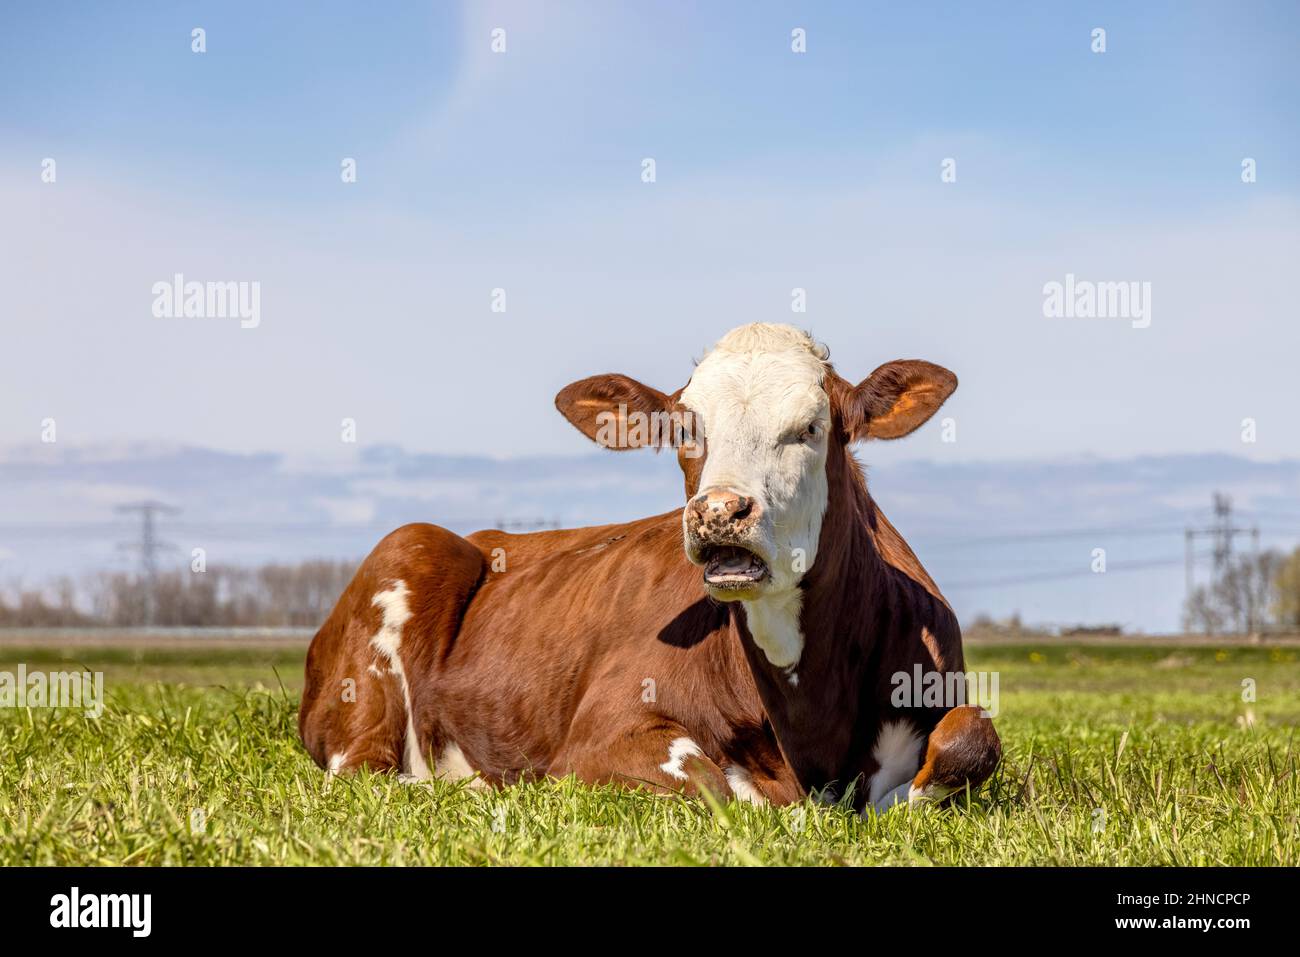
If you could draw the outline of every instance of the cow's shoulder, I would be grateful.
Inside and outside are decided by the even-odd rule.
[[[903,618],[910,623],[910,638],[921,643],[936,667],[943,669],[961,669],[964,665],[961,630],[955,613],[907,542],[873,501],[873,521],[868,525],[878,553],[885,563],[897,601],[906,606]]]

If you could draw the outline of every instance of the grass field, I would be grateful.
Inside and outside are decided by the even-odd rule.
[[[73,711],[0,709],[0,865],[174,864],[946,864],[1293,865],[1300,861],[1300,789],[1294,728],[1300,723],[1300,650],[1293,647],[1099,646],[1046,643],[970,647],[968,668],[1000,672],[1000,728],[1006,757],[990,788],[967,804],[860,817],[811,803],[782,809],[675,799],[559,781],[489,792],[439,783],[404,785],[389,777],[366,775],[327,783],[297,743],[295,720],[302,651],[106,651],[0,648],[0,670],[103,670],[108,706],[97,722]],[[1242,681],[1256,684],[1257,702],[1242,702]]]

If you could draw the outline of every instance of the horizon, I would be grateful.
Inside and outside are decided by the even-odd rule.
[[[190,548],[201,545],[213,566],[256,566],[316,559],[360,560],[384,534],[409,521],[430,521],[463,533],[504,524],[516,529],[594,526],[680,509],[680,474],[674,457],[646,451],[615,453],[585,446],[576,454],[506,457],[430,454],[387,446],[355,446],[348,461],[313,463],[271,452],[245,453],[153,442],[147,455],[123,446],[90,449],[58,445],[15,461],[0,447],[0,465],[9,493],[0,503],[0,582],[11,589],[15,579],[47,587],[62,573],[74,578],[103,570],[134,571],[138,559],[118,547],[139,539],[139,520],[115,515],[115,506],[151,499],[182,510],[159,520],[158,534],[177,547],[160,555],[162,568],[184,567]],[[1184,530],[1212,523],[1211,494],[1228,492],[1239,520],[1262,528],[1261,548],[1289,551],[1300,544],[1300,459],[1265,462],[1210,452],[1112,459],[987,462],[904,461],[877,466],[867,455],[868,483],[875,500],[907,539],[964,622],[983,614],[1049,627],[1119,624],[1131,632],[1166,633],[1180,630],[1184,582]],[[1089,571],[1092,548],[1105,547],[1110,565],[1102,576]],[[1194,571],[1204,583],[1212,563],[1204,545],[1197,548]]]

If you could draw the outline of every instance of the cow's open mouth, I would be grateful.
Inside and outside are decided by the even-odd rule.
[[[719,589],[747,588],[768,578],[770,573],[767,565],[749,550],[736,546],[710,546],[702,552],[704,582],[711,587]]]

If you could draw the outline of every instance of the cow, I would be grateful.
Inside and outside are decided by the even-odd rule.
[[[913,553],[874,502],[850,445],[867,439],[900,439],[928,420],[957,386],[953,373],[918,359],[888,362],[856,386],[835,373],[825,347],[791,325],[751,324],[729,331],[695,366],[687,385],[669,395],[618,373],[585,378],[560,390],[555,406],[580,432],[607,448],[674,448],[684,474],[683,508],[623,524],[517,534],[488,529],[463,537],[435,524],[408,524],[387,535],[362,564],[309,647],[299,724],[306,751],[332,776],[361,768],[494,787],[550,776],[676,792],[783,805],[814,795],[860,810],[935,801],[980,787],[1000,760],[1000,743],[989,714],[973,704],[897,695],[899,675],[964,673],[960,628],[955,615]]]

